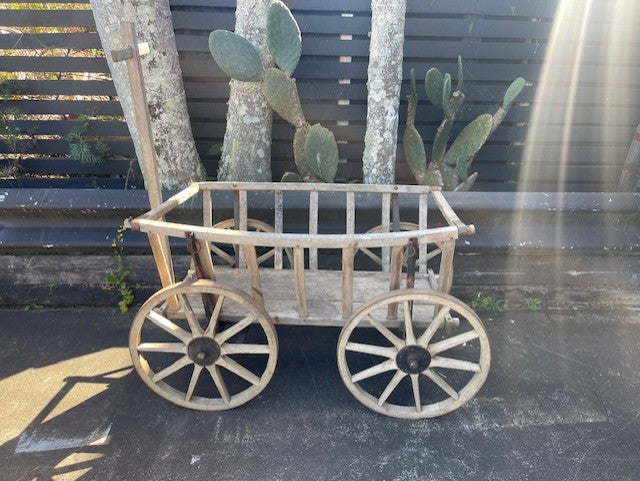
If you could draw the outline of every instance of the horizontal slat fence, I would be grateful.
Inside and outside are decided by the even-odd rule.
[[[455,57],[464,56],[466,101],[454,127],[454,134],[477,115],[497,109],[503,94],[512,79],[523,75],[529,83],[501,125],[475,159],[474,167],[479,173],[478,190],[549,190],[590,191],[613,190],[635,126],[640,118],[640,57],[628,62],[628,50],[640,48],[640,16],[626,16],[613,26],[611,11],[617,5],[633,6],[635,0],[593,0],[582,47],[571,37],[561,49],[554,49],[553,73],[541,87],[543,60],[552,48],[549,44],[559,0],[408,0],[403,78],[408,79],[412,67],[420,79],[433,65],[456,76]],[[101,47],[90,10],[76,10],[72,2],[67,10],[1,10],[0,72],[57,72],[59,79],[30,79],[20,82],[29,99],[2,101],[2,107],[17,107],[27,116],[17,124],[25,131],[32,130],[41,136],[22,156],[20,165],[29,185],[53,185],[117,187],[139,185],[137,167],[128,161],[134,154],[104,58],[80,56],[32,56],[36,49],[50,48],[84,52]],[[336,179],[346,181],[362,178],[361,162],[366,114],[366,89],[370,20],[370,0],[287,0],[303,33],[303,57],[295,73],[305,113],[310,122],[321,122],[335,133],[342,161]],[[206,155],[211,146],[221,142],[225,128],[228,79],[212,60],[206,43],[210,31],[217,28],[233,29],[235,0],[171,0],[173,19],[193,130],[199,152],[210,175],[216,175],[217,158]],[[95,115],[88,134],[104,138],[110,149],[110,158],[102,165],[83,165],[69,157],[65,137],[81,113]],[[275,115],[272,154],[274,179],[293,169],[291,145],[293,129]],[[427,103],[421,87],[417,125],[429,148],[442,115]],[[22,27],[82,27],[84,31],[57,33],[19,33]],[[404,183],[413,181],[399,146],[396,180]],[[532,125],[532,111],[539,88],[544,88],[543,116]],[[407,79],[402,89],[400,140],[405,127]],[[578,10],[563,21],[571,28],[581,21]],[[623,41],[612,40],[611,29],[624,29]],[[573,75],[578,54],[580,59],[579,75]],[[0,141],[0,156],[9,149]],[[534,131],[535,144],[525,147]],[[522,162],[528,150],[527,165]]]

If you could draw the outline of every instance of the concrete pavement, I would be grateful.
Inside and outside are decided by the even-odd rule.
[[[481,311],[492,345],[492,368],[486,385],[468,405],[449,415],[432,420],[405,421],[383,417],[364,408],[347,391],[337,373],[335,347],[340,330],[279,326],[280,355],[275,376],[263,394],[241,408],[221,413],[194,412],[174,406],[151,392],[132,371],[126,347],[128,324],[133,314],[123,315],[109,308],[0,310],[0,420],[0,480],[222,480],[463,480],[640,480],[640,318],[638,309],[568,308],[559,310],[509,310],[496,314]]]

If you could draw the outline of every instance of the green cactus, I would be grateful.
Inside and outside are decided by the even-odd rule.
[[[339,157],[337,145],[333,133],[319,124],[314,124],[308,131],[304,144],[304,151],[307,164],[317,176],[326,182],[333,182],[337,171]]]
[[[257,49],[244,38],[227,31],[217,30],[210,35],[209,43],[212,56],[225,73],[234,79],[248,81],[261,81],[262,92],[269,106],[285,120],[295,126],[296,130],[293,141],[294,160],[300,175],[287,171],[281,181],[333,182],[337,170],[338,160],[338,147],[332,132],[318,124],[309,127],[303,112],[295,80],[291,76],[299,61],[301,53],[301,37],[298,25],[287,6],[279,0],[273,0],[267,14],[267,45],[277,67],[264,70],[262,63],[256,69],[256,60],[261,61]],[[243,64],[246,59],[248,65]]]
[[[216,62],[227,75],[235,80],[251,82],[256,82],[261,80],[264,70],[263,65],[258,50],[247,40],[243,37],[227,30],[214,30],[209,37],[209,47],[211,54]]]
[[[281,1],[277,0],[271,4],[268,11],[267,18],[267,45],[276,65],[287,74],[291,75],[297,66],[301,55],[301,34],[297,23],[288,8]]]
[[[454,167],[464,163],[475,155],[485,143],[488,137],[492,127],[492,118],[491,114],[482,114],[466,126],[458,135],[453,143],[450,147],[445,155],[444,160],[447,165]]]
[[[506,92],[503,101],[503,109],[508,110],[513,102],[523,89],[526,83],[524,78],[520,77],[511,83]]]
[[[271,68],[266,70],[262,86],[263,95],[271,108],[280,115],[283,119],[292,124],[297,128],[301,128],[306,124],[299,97],[295,80],[276,68]]]
[[[441,72],[436,68],[432,68],[427,71],[425,78],[425,88],[427,97],[434,106],[442,110],[442,95],[444,83],[444,78]]]
[[[459,55],[457,59],[458,72],[457,83],[457,89],[458,91],[462,91],[464,78],[463,69],[462,59],[460,55]]]
[[[408,97],[408,110],[406,127],[404,135],[404,148],[406,161],[419,184],[440,187],[446,190],[466,191],[472,187],[478,176],[477,172],[469,175],[468,170],[475,156],[491,134],[503,120],[507,111],[524,87],[526,81],[522,78],[516,79],[509,87],[504,97],[503,104],[494,114],[484,114],[479,116],[465,127],[447,149],[449,138],[455,118],[463,103],[465,97],[462,91],[464,83],[464,74],[461,56],[457,60],[458,74],[456,91],[451,92],[451,76],[447,73],[443,74],[436,68],[429,69],[425,77],[425,92],[432,105],[443,111],[444,117],[436,133],[431,153],[431,161],[427,159],[425,148],[421,137],[415,126],[415,120],[417,101],[417,94],[415,90],[415,73],[411,70],[412,92]]]
[[[281,182],[301,182],[304,180],[297,173],[291,172],[285,172],[281,178]]]

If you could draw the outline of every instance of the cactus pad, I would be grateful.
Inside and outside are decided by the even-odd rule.
[[[457,81],[457,85],[456,90],[461,91],[462,91],[463,87],[464,77],[462,59],[460,55],[459,55],[457,59],[458,74]]]
[[[308,131],[304,145],[305,156],[307,163],[313,172],[319,177],[326,182],[333,182],[337,171],[339,157],[337,144],[334,137],[333,133],[319,124],[314,124]]]
[[[301,54],[302,45],[300,29],[289,9],[281,1],[277,0],[269,6],[267,17],[267,45],[276,65],[287,74],[292,74],[298,64]]]
[[[275,68],[270,68],[265,71],[262,87],[263,93],[266,100],[270,107],[289,123],[293,124],[296,128],[300,128],[305,125],[305,121],[296,85],[295,80],[285,74],[281,71]]]
[[[445,73],[443,81],[442,96],[442,108],[445,115],[449,115],[450,109],[449,103],[451,96],[451,77],[449,73]]]
[[[263,66],[259,51],[245,38],[227,30],[214,30],[209,37],[209,47],[211,54],[218,65],[227,75],[236,80],[242,81],[255,82],[260,80],[264,72]]]
[[[465,127],[456,138],[445,156],[445,163],[450,166],[454,167],[460,162],[466,162],[474,157],[483,145],[487,139],[491,131],[492,125],[492,116],[489,114],[484,114],[479,116]]]
[[[508,110],[513,102],[522,91],[525,85],[525,78],[519,77],[512,82],[508,88],[505,94],[503,101],[503,109]]]
[[[403,141],[403,145],[406,161],[415,177],[417,178],[423,175],[426,170],[426,154],[423,141],[417,129],[412,125],[408,125],[405,130]]]
[[[303,179],[297,173],[291,172],[285,172],[281,178],[281,182],[302,182]]]
[[[467,178],[467,180],[459,184],[454,190],[455,191],[469,191],[475,182],[478,176],[478,172],[475,172]]]
[[[431,103],[436,107],[442,109],[442,95],[444,80],[442,73],[436,68],[432,68],[426,73],[425,80],[425,88],[426,94]]]
[[[306,124],[303,128],[296,129],[293,140],[294,161],[299,172],[303,180],[308,181],[319,181],[309,166],[305,156],[304,147],[307,136],[310,127]]]

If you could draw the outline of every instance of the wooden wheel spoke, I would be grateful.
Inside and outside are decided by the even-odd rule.
[[[263,254],[257,258],[257,261],[258,265],[259,265],[266,260],[274,256],[275,256],[275,248],[273,248]]]
[[[423,347],[426,347],[439,328],[443,325],[446,315],[449,313],[450,309],[449,307],[442,306],[440,310],[433,320],[418,340],[417,343]]]
[[[218,297],[208,325],[203,335],[207,337],[213,337],[214,334],[225,297],[223,295],[219,295]]]
[[[395,389],[405,376],[406,374],[399,369],[389,382],[380,396],[377,402],[378,406],[382,406]]]
[[[361,248],[360,250],[366,255],[379,265],[382,265],[382,261],[381,257],[376,254],[369,249],[367,248]]]
[[[394,334],[378,320],[374,318],[371,314],[367,314],[367,318],[370,323],[390,342],[397,348],[400,349],[404,346],[403,342],[399,337]]]
[[[212,244],[211,245],[211,250],[216,254],[227,262],[230,266],[234,266],[235,264],[235,258],[220,248]]]
[[[172,364],[158,372],[153,375],[152,380],[153,382],[157,382],[163,379],[176,372],[184,367],[188,365],[192,362],[189,357],[186,355],[176,361]]]
[[[394,358],[397,352],[395,348],[379,346],[367,344],[351,342],[348,342],[345,347],[346,350],[349,351],[389,358]]]
[[[185,293],[179,296],[181,306],[183,310],[192,333],[194,336],[198,336],[202,335],[202,328],[200,325],[196,315]]]
[[[270,348],[268,344],[253,344],[231,343],[225,343],[221,348],[221,355],[248,354],[256,354],[265,355],[270,354]]]
[[[403,303],[404,320],[405,338],[406,344],[412,345],[416,343],[412,320],[412,313],[411,304],[407,299]]]
[[[437,355],[439,353],[460,345],[470,341],[478,338],[479,334],[475,330],[471,330],[466,332],[435,343],[428,346],[428,350],[431,356]]]
[[[226,369],[231,372],[244,379],[250,383],[257,386],[260,382],[260,378],[237,362],[230,358],[225,356],[219,359],[218,364]]]
[[[356,383],[369,378],[383,373],[391,370],[396,369],[395,360],[390,359],[379,364],[373,366],[357,373],[351,377],[351,382]]]
[[[419,385],[419,374],[410,374],[411,380],[412,388],[416,409],[420,413],[422,409],[422,406]]]
[[[431,362],[430,367],[437,367],[464,371],[475,372],[480,372],[480,365],[476,363],[460,360],[437,356],[432,358]]]
[[[181,340],[183,343],[188,344],[192,338],[192,335],[169,320],[155,311],[151,310],[146,317],[156,325],[168,333]]]
[[[183,343],[169,343],[151,342],[146,343],[142,343],[136,347],[139,352],[150,352],[167,353],[186,354],[186,345]]]
[[[230,396],[226,386],[217,366],[216,365],[212,365],[207,367],[207,368],[210,373],[214,383],[224,403],[228,404],[230,400]]]
[[[452,387],[439,375],[435,371],[428,369],[422,373],[427,377],[432,380],[435,384],[448,394],[449,396],[455,400],[459,400],[459,395],[456,390]]]
[[[185,400],[190,401],[192,397],[198,380],[203,367],[199,365],[194,363],[194,367],[193,371],[187,391],[185,395]]]
[[[230,327],[225,330],[214,336],[216,342],[221,345],[229,339],[247,327],[252,323],[255,318],[254,314],[250,314],[239,321],[235,323]]]

